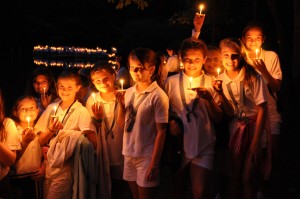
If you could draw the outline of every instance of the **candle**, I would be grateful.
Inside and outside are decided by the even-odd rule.
[[[199,13],[201,16],[202,12],[202,11],[204,7],[203,3],[202,5],[201,3],[199,7],[200,11]]]
[[[193,77],[189,77],[190,84],[190,88],[192,88],[192,85]]]
[[[45,91],[46,93],[45,88],[45,87],[43,87],[44,97],[45,95]]]
[[[54,117],[56,114],[57,106],[54,106],[53,111],[54,109],[54,115],[53,113]]]
[[[255,51],[256,57],[254,58],[258,59],[258,55],[259,49],[256,49]]]
[[[184,63],[180,62],[180,69],[183,70],[184,69],[183,64]]]
[[[220,70],[222,69],[218,68],[217,69],[218,77],[220,73]]]
[[[92,93],[92,95],[94,99],[94,103],[96,103],[96,100],[95,93]]]
[[[121,79],[120,78],[121,90],[123,90],[123,87],[124,81],[125,80]]]
[[[28,124],[28,128],[30,128],[30,117],[28,115],[26,118]]]

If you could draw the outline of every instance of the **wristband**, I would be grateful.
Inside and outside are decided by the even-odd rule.
[[[97,120],[94,116],[90,117],[94,120],[93,121],[97,123],[101,123],[103,119],[102,118],[98,119]]]

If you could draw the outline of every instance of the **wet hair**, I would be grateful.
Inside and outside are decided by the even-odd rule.
[[[204,41],[198,39],[192,38],[187,38],[182,41],[179,52],[182,60],[186,55],[187,51],[191,49],[200,50],[202,53],[204,58],[205,56],[206,58],[207,51],[207,47]]]
[[[245,82],[250,83],[256,78],[258,74],[253,67],[246,62],[245,55],[242,50],[242,43],[239,39],[235,38],[226,38],[222,40],[221,39],[219,46],[220,51],[221,51],[223,47],[228,47],[234,49],[239,55],[239,68],[245,67],[246,72],[245,73]]]
[[[19,124],[20,120],[17,114],[17,113],[19,109],[20,103],[24,100],[26,99],[34,101],[35,103],[36,108],[37,108],[39,111],[38,106],[36,99],[33,96],[29,95],[24,95],[20,97],[19,97],[16,101],[14,105],[12,110],[11,117],[17,124],[18,122]],[[38,117],[37,118],[38,120]]]
[[[74,80],[77,86],[80,85],[81,87],[77,93],[76,94],[76,99],[80,102],[82,103],[83,101],[84,94],[82,86],[82,82],[79,74],[70,69],[64,69],[58,76],[57,81],[59,81],[61,79],[69,79]]]
[[[51,99],[54,100],[58,97],[56,89],[55,79],[52,73],[48,68],[43,66],[39,66],[39,67],[33,70],[27,82],[27,86],[26,90],[25,95],[31,95],[37,98],[41,97],[39,95],[34,89],[33,83],[34,83],[37,77],[37,76],[41,75],[45,76],[47,80],[49,85],[49,89],[47,94],[51,95]]]
[[[3,142],[6,138],[7,137],[7,133],[5,131],[4,123],[5,115],[4,104],[4,100],[3,98],[1,88],[0,91],[0,142]]]
[[[243,29],[242,34],[243,37],[247,35],[246,34],[249,30],[253,29],[257,29],[261,31],[263,38],[265,38],[265,33],[262,25],[256,22],[251,22]]]
[[[155,68],[154,72],[151,77],[151,81],[155,81],[157,78],[157,76],[159,68],[160,59],[152,49],[139,47],[131,51],[128,57],[128,68],[129,66],[129,58],[134,57],[136,57],[141,64],[147,69],[153,66],[155,66]]]

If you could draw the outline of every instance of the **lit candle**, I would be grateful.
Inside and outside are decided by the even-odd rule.
[[[255,50],[256,58],[257,59],[258,59],[258,55],[259,49],[257,49]]]
[[[124,81],[125,80],[121,79],[120,78],[121,90],[123,90],[123,87]]]
[[[192,88],[192,85],[193,77],[189,77],[190,84],[190,88]]]
[[[200,11],[199,13],[201,16],[202,12],[202,11],[204,7],[203,3],[202,5],[201,3],[199,7]]]
[[[53,113],[54,117],[56,114],[57,106],[54,106],[53,111],[54,109],[54,115]]]
[[[218,68],[217,69],[218,77],[220,73],[220,70],[222,69]]]
[[[95,93],[92,93],[92,95],[94,99],[94,103],[96,103],[96,100]]]
[[[26,118],[28,124],[28,128],[30,128],[30,117],[28,115]]]
[[[43,87],[44,95],[45,97],[45,91],[46,93],[45,88],[45,87]]]
[[[180,69],[183,70],[184,69],[183,64],[184,63],[180,62]]]

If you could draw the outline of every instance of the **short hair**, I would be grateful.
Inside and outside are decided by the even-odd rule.
[[[203,41],[199,39],[191,38],[187,38],[183,40],[181,44],[180,50],[179,50],[181,58],[184,58],[186,54],[187,51],[191,49],[196,49],[201,51],[204,57],[206,57],[207,51],[207,46],[204,41]]]

